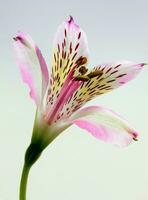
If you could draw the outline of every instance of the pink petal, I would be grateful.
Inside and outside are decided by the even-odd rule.
[[[63,106],[68,103],[67,102],[73,94],[76,89],[79,88],[80,83],[76,83],[72,84],[73,79],[77,72],[78,72],[78,68],[82,65],[86,65],[88,61],[88,51],[87,40],[86,36],[84,32],[75,22],[71,16],[68,20],[63,22],[59,27],[55,36],[53,47],[52,60],[52,71],[50,83],[50,86],[48,90],[47,102],[47,106],[46,111],[47,109],[46,117],[48,121],[54,120],[54,121],[58,118],[63,118],[66,113],[63,109]],[[58,110],[59,115],[58,117],[57,112]],[[65,93],[64,97],[63,98],[63,93]],[[70,91],[69,89],[70,86]]]
[[[56,96],[58,96],[62,87],[68,84],[68,82],[72,80],[74,75],[74,71],[79,67],[76,63],[80,58],[85,58],[86,62],[82,64],[87,64],[88,56],[88,51],[87,40],[86,36],[84,32],[74,21],[72,17],[70,17],[70,19],[66,21],[63,22],[59,27],[55,36],[53,47],[52,60],[52,68],[51,83],[51,87],[48,89],[51,90],[50,94],[48,97],[49,100],[52,95],[55,102],[56,100]]]
[[[79,88],[77,88],[73,94],[73,95],[68,104],[66,104],[65,109],[65,111],[68,107],[72,107],[69,105],[73,104],[74,106],[73,109],[76,110],[81,107],[87,102],[92,99],[98,96],[111,91],[114,89],[119,87],[123,85],[129,81],[135,78],[140,72],[144,65],[144,63],[137,63],[126,61],[117,61],[119,62],[107,63],[99,65],[92,70],[87,74],[97,72],[101,73],[97,76],[93,77],[88,81],[83,83],[83,85]],[[75,109],[74,108],[75,106],[77,108]]]
[[[41,99],[45,93],[48,84],[49,78],[47,66],[43,57],[40,50],[39,49],[35,44],[29,35],[25,34],[26,33],[19,32],[14,39],[14,46],[13,44],[16,53],[18,66],[20,67],[20,72],[21,70],[22,77],[25,83],[29,86],[30,90],[30,96],[33,98],[38,106],[41,101]]]
[[[143,63],[137,63],[129,61],[125,61],[119,61],[110,63],[106,63],[98,66],[95,68],[103,71],[103,73],[104,81],[109,85],[110,82],[110,84],[113,89],[118,87],[124,84],[133,79],[138,75],[145,64]]]
[[[127,122],[118,115],[110,110],[102,107],[96,106],[91,106],[85,108],[78,111],[68,119],[68,122],[71,123],[75,124],[79,127],[91,133],[96,138],[108,143],[119,146],[123,147],[129,145],[133,140],[137,138],[138,134],[134,129],[129,126]]]

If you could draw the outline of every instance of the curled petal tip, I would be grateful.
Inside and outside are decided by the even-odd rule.
[[[14,42],[15,41],[19,41],[23,44],[25,44],[25,42],[23,38],[21,36],[17,35],[16,37],[13,37]]]
[[[143,66],[148,65],[148,63],[138,63],[136,66],[140,68],[143,68]]]
[[[141,63],[142,66],[148,65],[148,63]]]
[[[148,65],[148,63],[141,63],[141,65],[140,63],[141,67],[146,66],[144,65]]]
[[[17,41],[17,37],[13,37],[13,40],[16,41]]]
[[[16,37],[13,37],[13,39],[16,43],[18,41],[25,46],[29,48],[31,48],[31,44],[30,46],[29,42],[27,42],[27,40],[23,35],[23,33],[19,33]],[[21,34],[22,34],[22,35],[21,36]]]
[[[13,37],[14,42],[15,41],[19,41],[23,43],[24,43],[24,41],[22,37],[18,35],[15,37]]]
[[[70,14],[68,21],[69,24],[73,22],[74,22],[74,20],[72,16]]]
[[[138,141],[138,140],[137,136],[138,138],[138,133],[134,132],[131,134],[133,135],[133,139],[134,141]]]

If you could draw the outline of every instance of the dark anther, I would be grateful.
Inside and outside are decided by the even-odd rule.
[[[103,72],[99,70],[95,70],[97,71],[91,72],[87,75],[89,78],[93,78],[99,76],[103,74]]]
[[[88,70],[85,66],[81,66],[79,69],[79,71],[81,74],[82,75],[86,74]]]
[[[133,139],[134,141],[138,141],[138,139],[134,137]]]
[[[87,63],[87,58],[85,57],[80,57],[76,62],[77,65],[79,66],[83,65]]]
[[[81,81],[86,82],[90,80],[91,79],[87,76],[79,75],[73,78],[75,79],[72,80],[77,81]]]

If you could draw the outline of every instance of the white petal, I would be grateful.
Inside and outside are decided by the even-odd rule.
[[[16,54],[17,58],[17,62],[19,67],[21,71],[22,77],[24,82],[29,86],[30,90],[30,96],[33,98],[37,105],[39,105],[41,101],[41,99],[44,95],[48,84],[49,78],[47,66],[43,57],[40,50],[39,49],[35,44],[29,35],[21,32],[19,32],[14,39],[14,47]]]
[[[68,123],[72,123],[77,125],[79,127],[91,133],[96,138],[108,143],[119,146],[123,147],[128,145],[134,140],[132,139],[136,140],[138,134],[134,129],[130,127],[128,123],[118,115],[110,110],[99,106],[91,106],[85,108],[78,111],[74,114],[68,119],[67,120]]]

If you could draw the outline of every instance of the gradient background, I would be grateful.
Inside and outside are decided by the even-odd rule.
[[[77,0],[73,1],[67,0],[61,2],[56,0],[52,1],[48,0],[36,1],[31,0],[19,1],[0,0],[0,103],[0,160],[0,200],[14,200],[18,199],[18,189],[23,162],[23,158],[25,150],[30,141],[35,111],[35,104],[30,100],[27,87],[22,83],[18,69],[16,65],[12,49],[12,38],[19,29],[30,34],[40,47],[48,63],[50,62],[51,48],[54,34],[59,24],[68,17],[69,14],[74,16],[76,22],[80,24],[85,31],[88,37],[90,52],[90,60],[91,66],[98,64],[102,62],[127,59],[138,62],[148,62],[148,0],[126,0],[122,1],[116,0],[93,0],[89,1]],[[148,87],[148,69],[146,66],[137,79],[119,89],[99,97],[88,104],[101,104],[118,112],[128,119],[131,123],[141,134],[138,142],[124,149],[117,148],[97,140],[78,128],[73,126],[67,130],[50,145],[45,151],[40,159],[32,169],[30,176],[28,188],[28,196],[27,200],[60,200],[125,200],[148,200],[148,97],[147,93]]]

